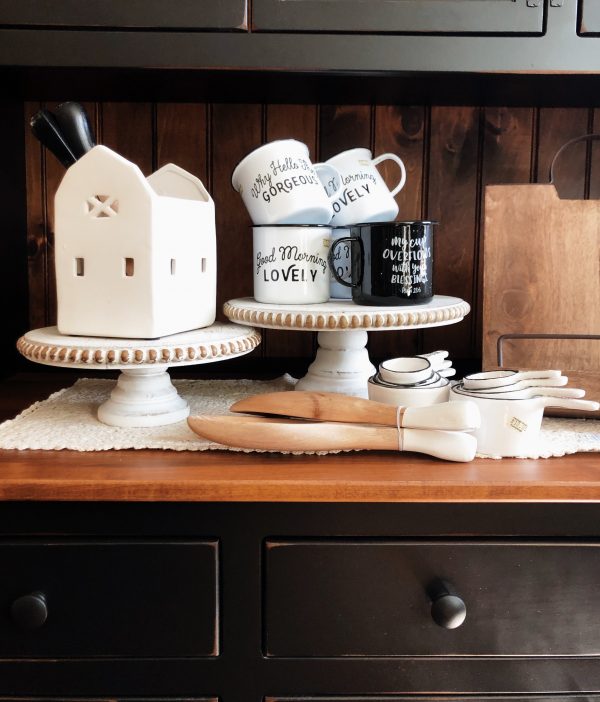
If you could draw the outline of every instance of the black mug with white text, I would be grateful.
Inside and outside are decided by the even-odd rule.
[[[348,227],[350,235],[334,241],[329,254],[329,263],[332,274],[339,283],[352,288],[352,299],[355,304],[393,306],[428,302],[433,296],[433,227],[438,223],[431,221],[408,221],[404,222],[384,222],[359,224]],[[345,242],[351,243],[351,283],[340,277],[335,268],[336,249]]]

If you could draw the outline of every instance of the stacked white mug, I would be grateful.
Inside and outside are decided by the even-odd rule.
[[[329,180],[341,177],[338,171],[329,164],[311,164],[308,146],[296,140],[287,139],[267,143],[248,154],[237,166],[232,175],[232,185],[240,194],[253,222],[254,296],[257,301],[267,303],[299,304],[326,302],[329,298],[330,277],[327,262],[332,229],[328,225],[334,214],[333,203],[335,195],[327,195],[321,179]]]
[[[404,187],[406,180],[406,170],[402,161],[396,154],[386,153],[374,158],[370,150],[365,148],[355,148],[340,153],[326,161],[326,165],[334,167],[339,173],[339,178],[324,179],[324,173],[320,175],[327,192],[333,199],[333,217],[330,223],[335,227],[332,233],[332,242],[340,238],[350,237],[350,233],[346,226],[356,224],[393,221],[397,216],[399,209],[394,197]],[[348,243],[337,248],[334,263],[336,271],[341,278],[348,280],[351,275],[351,248]],[[400,179],[391,192],[375,166],[387,160],[393,160],[400,168]],[[332,275],[330,293],[332,298],[350,299],[352,295],[351,288],[340,284]]]
[[[232,175],[232,186],[240,194],[253,222],[254,296],[258,302],[293,304],[326,302],[330,297],[351,299],[351,288],[343,286],[331,278],[327,263],[330,241],[348,235],[347,224],[393,221],[399,211],[394,197],[406,183],[406,171],[402,160],[394,154],[387,153],[374,158],[367,148],[354,148],[336,155],[324,163],[312,164],[307,145],[293,139],[285,139],[267,143],[248,154],[236,167]],[[375,166],[389,159],[399,164],[401,177],[395,188],[390,191]],[[351,247],[339,247],[340,254],[334,265],[341,278],[350,274]]]

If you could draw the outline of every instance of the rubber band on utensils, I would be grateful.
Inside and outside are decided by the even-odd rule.
[[[398,433],[398,451],[402,452],[404,448],[404,439],[403,418],[407,408],[402,406],[398,406],[396,416],[396,426]]]

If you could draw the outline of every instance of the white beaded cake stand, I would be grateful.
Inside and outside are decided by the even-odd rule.
[[[233,322],[250,324],[256,327],[308,331],[317,331],[319,347],[316,356],[305,377],[298,382],[296,389],[300,390],[336,392],[354,396],[367,397],[367,381],[376,371],[369,359],[366,347],[369,331],[413,329],[449,325],[461,321],[470,310],[469,304],[459,298],[437,295],[426,304],[392,307],[381,307],[357,305],[348,300],[332,300],[326,303],[303,305],[284,305],[260,303],[251,298],[233,299],[224,304],[224,313]]]
[[[226,323],[216,323],[208,327],[150,340],[68,336],[59,333],[57,327],[48,327],[29,331],[17,341],[17,348],[22,355],[34,362],[55,366],[91,370],[121,370],[110,398],[98,407],[98,419],[106,424],[124,427],[147,427],[171,424],[186,418],[190,414],[187,402],[179,396],[167,372],[169,367],[212,363],[247,354],[260,344],[260,332],[248,327]]]

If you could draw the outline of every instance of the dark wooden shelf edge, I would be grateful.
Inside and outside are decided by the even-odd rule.
[[[247,103],[329,104],[333,103],[414,105],[419,104],[495,106],[557,106],[590,107],[600,106],[600,73],[580,74],[455,73],[451,75],[434,71],[418,72],[355,72],[327,73],[316,71],[242,70],[222,70],[203,68],[87,68],[40,66],[22,67],[0,66],[4,96],[15,101],[30,100],[58,100],[191,101]]]

